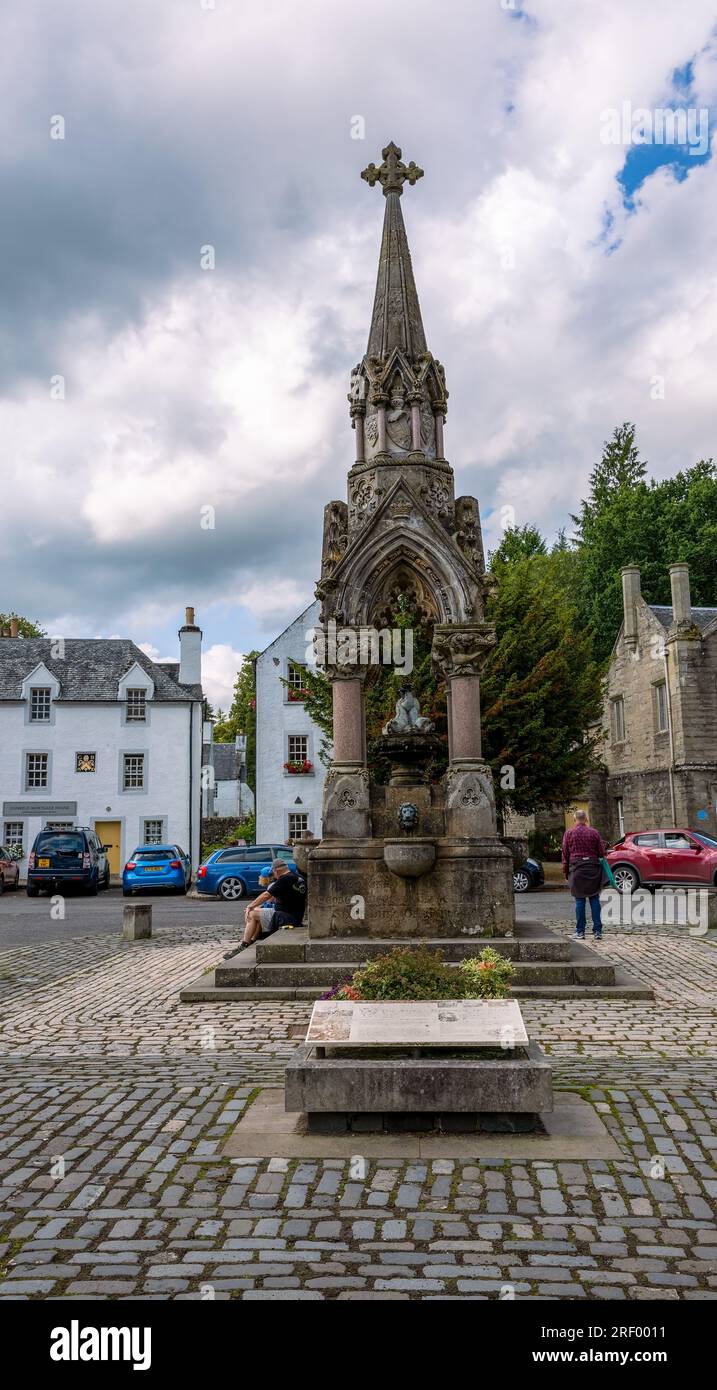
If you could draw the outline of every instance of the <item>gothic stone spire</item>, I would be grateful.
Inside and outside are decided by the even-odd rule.
[[[408,166],[402,162],[400,149],[391,141],[383,150],[383,163],[377,168],[372,162],[360,175],[373,187],[377,182],[381,185],[386,201],[383,232],[376,289],[367,353],[368,358],[385,359],[396,347],[414,361],[427,351],[427,347],[404,222],[399,201],[406,181],[412,185],[423,176],[423,171],[412,161]]]

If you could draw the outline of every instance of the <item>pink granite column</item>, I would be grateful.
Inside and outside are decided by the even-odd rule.
[[[464,675],[450,678],[451,742],[451,763],[481,760],[480,683],[479,675]]]
[[[363,413],[357,412],[354,417],[354,425],[356,437],[355,442],[355,461],[358,463],[363,462],[365,458],[364,417]]]
[[[411,421],[412,449],[418,452],[421,448],[421,432],[420,403],[412,400],[411,407]]]
[[[386,437],[386,413],[385,406],[379,405],[377,411],[378,437],[378,452],[385,453],[387,448]]]
[[[334,679],[332,685],[333,707],[333,764],[364,766],[364,736],[363,687],[361,679],[356,679]]]
[[[444,423],[444,416],[440,413],[435,413],[436,454],[437,458],[444,458],[444,437],[443,433]]]

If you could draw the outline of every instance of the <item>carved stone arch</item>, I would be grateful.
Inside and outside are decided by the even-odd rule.
[[[479,611],[480,596],[472,576],[463,564],[459,553],[455,564],[444,546],[438,547],[433,536],[411,527],[406,519],[388,530],[381,528],[366,538],[350,564],[338,578],[336,604],[346,623],[370,626],[385,612],[393,594],[399,590],[415,593],[417,602],[430,622],[447,623],[465,622]]]

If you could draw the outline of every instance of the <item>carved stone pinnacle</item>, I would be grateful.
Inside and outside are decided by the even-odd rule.
[[[401,197],[403,190],[403,185],[406,180],[412,185],[420,178],[424,176],[424,171],[412,161],[406,166],[402,161],[402,151],[394,142],[390,142],[382,151],[383,163],[378,167],[372,162],[360,175],[373,187],[377,181],[382,185],[384,196],[394,193]]]

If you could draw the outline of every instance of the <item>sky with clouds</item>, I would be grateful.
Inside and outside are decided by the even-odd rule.
[[[551,537],[575,509],[603,441],[624,418],[636,421],[641,450],[658,478],[714,454],[716,221],[712,149],[610,142],[607,112],[717,109],[717,32],[713,0],[486,0],[365,0],[357,7],[324,0],[22,0],[0,18],[0,194],[2,527],[0,609],[39,619],[52,634],[130,636],[155,655],[174,658],[185,604],[193,604],[204,632],[206,686],[211,699],[226,706],[240,652],[265,645],[310,602],[319,570],[323,505],[344,492],[354,447],[346,399],[350,370],[366,349],[384,202],[358,175],[392,138],[426,173],[402,199],[429,346],[445,365],[450,402],[445,441],[459,492],[478,496],[489,549],[506,518],[535,523]]]

